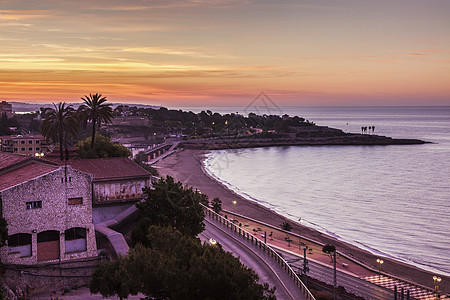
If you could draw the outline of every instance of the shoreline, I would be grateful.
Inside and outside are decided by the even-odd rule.
[[[300,233],[302,237],[325,244],[330,243],[336,245],[340,252],[351,257],[362,264],[368,267],[376,270],[378,268],[376,260],[379,256],[347,242],[343,241],[321,232],[315,229],[301,224],[279,214],[275,211],[261,205],[238,194],[215,179],[204,170],[203,162],[205,155],[210,151],[187,149],[179,151],[159,162],[155,164],[161,176],[172,176],[178,181],[198,189],[203,193],[209,196],[210,200],[216,197],[221,198],[223,211],[224,210],[243,215],[250,218],[278,227],[286,221],[293,225],[292,233]],[[433,279],[434,273],[395,259],[383,256],[385,263],[383,266],[383,271],[395,277],[424,286],[434,289]],[[442,279],[440,286],[441,296],[450,292],[450,277],[438,274]],[[236,200],[236,204],[232,203]]]

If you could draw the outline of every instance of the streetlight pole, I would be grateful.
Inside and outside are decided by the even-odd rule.
[[[440,298],[439,291],[439,283],[440,283],[442,279],[441,278],[437,276],[433,276],[433,277],[435,288],[436,299],[439,299]]]
[[[336,249],[333,253],[334,272],[334,300],[337,300],[337,279],[336,262]]]
[[[379,276],[381,279],[381,272],[382,264],[385,262],[381,259],[379,258],[376,260],[379,265]]]

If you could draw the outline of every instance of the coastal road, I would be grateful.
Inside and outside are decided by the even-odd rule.
[[[246,266],[251,268],[260,276],[260,283],[268,283],[270,287],[276,286],[275,296],[276,295],[278,299],[305,299],[288,274],[272,259],[265,253],[259,250],[253,245],[249,241],[245,240],[232,232],[227,228],[222,225],[211,222],[210,223],[206,217],[205,222],[206,226],[205,231],[199,235],[200,239],[207,242],[212,238],[222,245],[224,250],[231,252],[234,256],[239,257],[241,262]]]
[[[353,293],[366,299],[382,300],[385,299],[394,299],[394,292],[359,278],[337,270],[337,285],[342,286],[348,291]],[[333,286],[334,274],[331,262],[329,267],[310,260],[308,260],[309,270],[308,275],[311,277],[332,285]],[[294,255],[282,250],[278,251],[283,254],[284,259],[289,263],[294,270],[303,270],[303,258],[299,258],[299,256]]]

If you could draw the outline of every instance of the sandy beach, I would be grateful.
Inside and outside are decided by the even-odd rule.
[[[378,268],[376,260],[379,257],[369,252],[347,243],[338,240],[305,226],[303,226],[284,217],[271,210],[256,203],[243,198],[227,188],[223,185],[206,174],[203,169],[202,164],[204,156],[207,152],[202,150],[182,150],[168,157],[154,165],[158,170],[161,176],[169,175],[189,186],[197,188],[203,193],[209,196],[210,200],[217,197],[221,199],[223,209],[229,211],[279,227],[284,221],[289,221],[293,226],[292,232],[296,233],[300,232],[303,237],[326,244],[327,243],[334,244],[339,252],[343,253],[351,257],[372,269],[376,270]],[[383,265],[383,271],[398,278],[434,289],[433,276],[437,274],[388,258],[383,258],[385,262]],[[450,293],[450,278],[445,276],[439,275],[442,279],[440,286],[441,295]],[[235,205],[232,201],[236,201]]]

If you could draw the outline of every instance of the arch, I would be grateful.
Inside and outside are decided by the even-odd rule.
[[[32,235],[28,233],[19,233],[12,235],[8,236],[8,254],[17,254],[21,257],[27,257],[32,256]]]
[[[72,227],[74,228],[67,229],[64,234],[65,236],[65,252],[67,253],[85,251],[87,250],[87,239],[86,241],[87,232],[86,228],[78,227]]]
[[[47,230],[49,231],[44,231],[37,234],[37,260],[40,261],[58,259],[60,256],[60,235],[59,231],[53,230]]]

